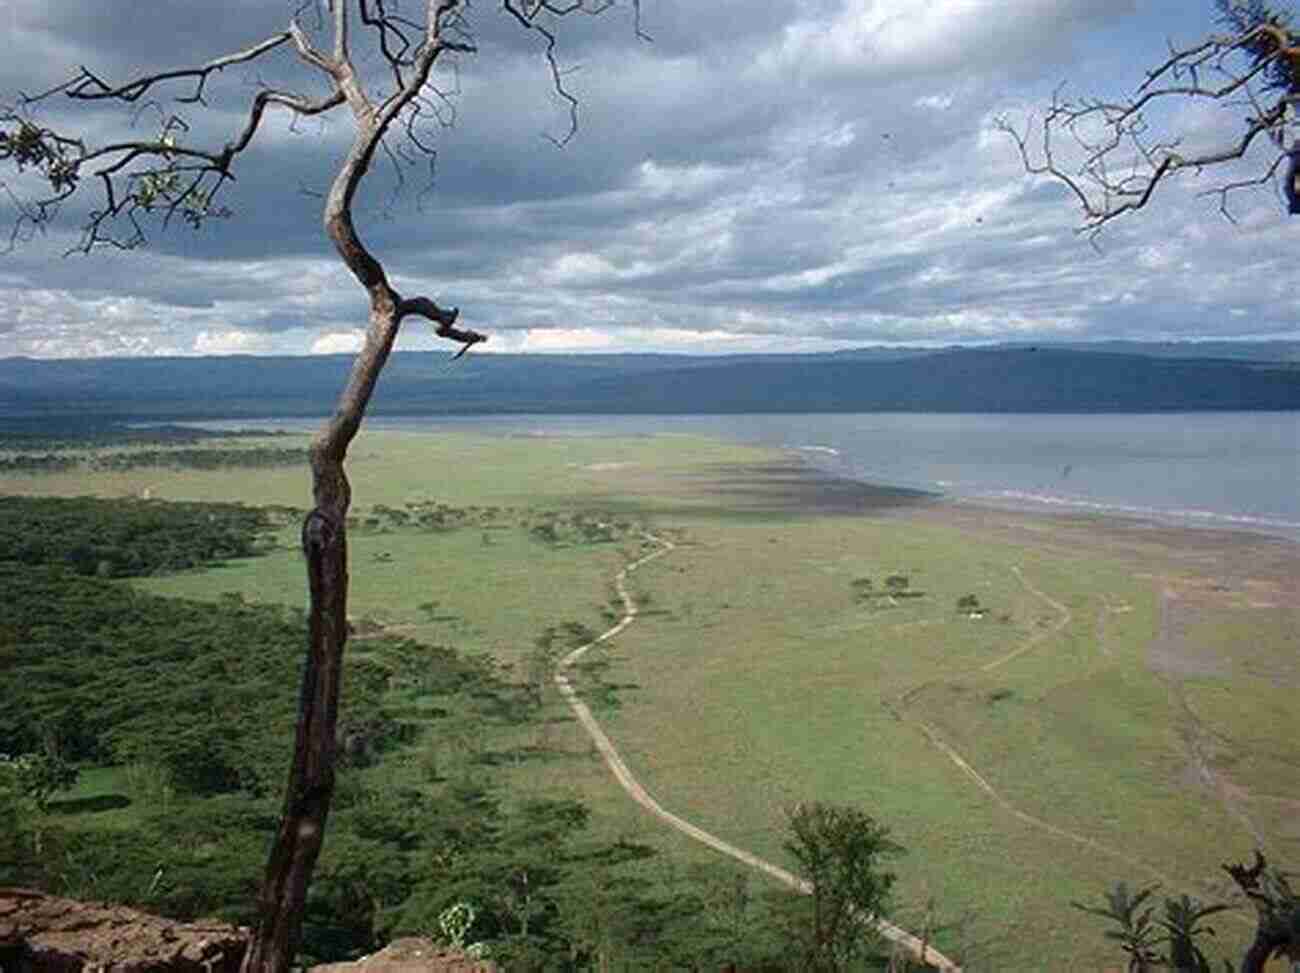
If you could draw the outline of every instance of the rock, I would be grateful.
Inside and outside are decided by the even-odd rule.
[[[214,921],[180,922],[157,917],[127,907],[65,899],[29,889],[0,888],[0,973],[237,973],[247,945],[249,930]],[[475,960],[425,939],[408,938],[395,941],[379,952],[357,961],[314,966],[311,973],[498,973],[493,963]]]
[[[394,941],[382,950],[368,957],[352,962],[330,964],[313,967],[310,973],[495,973],[496,967],[491,963],[474,960],[423,938],[402,938]]]
[[[152,916],[126,907],[74,901],[27,889],[0,888],[0,968],[5,973],[212,973],[237,973],[247,945],[248,930],[215,921],[180,922]]]

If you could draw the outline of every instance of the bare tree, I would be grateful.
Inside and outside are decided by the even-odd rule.
[[[1027,172],[1055,177],[1075,195],[1084,213],[1080,231],[1094,235],[1113,219],[1146,206],[1162,183],[1178,173],[1213,171],[1222,176],[1204,194],[1217,197],[1222,214],[1231,220],[1230,200],[1236,192],[1282,180],[1280,188],[1290,214],[1300,213],[1300,144],[1296,137],[1296,112],[1300,98],[1300,33],[1291,27],[1289,14],[1277,10],[1265,0],[1215,0],[1223,32],[1186,47],[1171,46],[1164,60],[1146,72],[1146,77],[1129,98],[1116,101],[1088,98],[1070,99],[1058,89],[1040,124],[1031,121],[1019,129],[1004,117],[996,124],[1016,142]],[[1215,144],[1201,144],[1193,133],[1169,129],[1168,121],[1173,108],[1190,103],[1209,104],[1221,110],[1228,120]]]
[[[458,312],[425,295],[400,295],[353,225],[353,198],[381,150],[398,164],[432,157],[427,128],[447,121],[451,82],[437,72],[476,51],[465,0],[325,0],[303,0],[284,30],[201,64],[111,82],[83,65],[68,81],[0,109],[0,161],[17,170],[14,186],[0,185],[18,212],[11,243],[55,223],[63,205],[79,194],[93,198],[72,251],[88,253],[103,247],[134,248],[146,243],[148,229],[179,218],[195,226],[230,214],[220,203],[271,108],[302,119],[337,112],[350,116],[352,137],[324,200],[324,231],[369,298],[369,326],[335,410],[313,441],[310,457],[314,506],[301,528],[310,594],[308,658],[303,677],[294,753],[281,823],[271,851],[258,902],[258,923],[243,967],[244,971],[287,971],[299,944],[303,902],[322,843],[334,785],[337,710],[347,623],[348,567],[345,523],[352,494],[343,463],[405,318],[416,317],[432,321],[438,335],[462,346],[458,356],[486,336],[457,326]],[[204,143],[187,113],[207,109],[208,89],[227,67],[260,64],[285,55],[324,84],[324,94],[313,98],[294,88],[263,84],[245,105],[239,132],[218,147]],[[568,15],[601,13],[615,0],[503,0],[503,10],[515,23],[537,35],[554,90],[567,106],[569,127],[555,142],[565,143],[577,128],[576,99],[565,89],[555,55],[557,22]],[[99,141],[42,121],[42,109],[64,101],[153,107],[161,121],[155,134]],[[377,68],[378,77],[364,76],[363,67]]]

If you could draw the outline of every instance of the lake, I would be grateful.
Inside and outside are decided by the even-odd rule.
[[[556,415],[375,417],[366,421],[375,428],[435,430],[441,428],[509,435],[635,435],[661,433],[696,435],[794,449],[820,470],[880,484],[929,490],[957,500],[1027,509],[1140,516],[1177,524],[1250,529],[1300,539],[1300,412],[1251,412],[1117,415],[996,414],[828,414],[633,416]],[[221,424],[313,429],[316,424],[298,419]]]

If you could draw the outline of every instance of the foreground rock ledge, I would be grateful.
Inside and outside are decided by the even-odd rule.
[[[0,968],[6,973],[90,973],[236,973],[247,945],[248,930],[215,921],[180,922],[152,916],[126,907],[76,901],[26,889],[0,888]]]
[[[395,940],[381,951],[363,959],[353,962],[331,964],[314,967],[310,973],[493,973],[497,969],[492,964],[470,959],[461,954],[451,952],[427,939],[408,938]]]
[[[180,922],[157,917],[127,907],[76,901],[28,889],[0,888],[0,973],[237,973],[246,948],[249,930],[216,921]],[[496,967],[447,950],[426,939],[398,939],[379,952],[359,961],[315,966],[311,973],[494,973]]]

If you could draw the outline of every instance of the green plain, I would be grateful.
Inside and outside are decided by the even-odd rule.
[[[628,584],[643,612],[630,629],[598,648],[620,703],[596,713],[636,775],[668,810],[781,865],[784,811],[795,802],[814,799],[859,804],[890,826],[908,853],[900,862],[900,922],[916,922],[931,899],[941,920],[968,920],[937,936],[938,946],[968,958],[971,970],[1097,970],[1123,964],[1095,920],[1071,908],[1121,879],[1140,884],[1162,878],[1168,894],[1223,895],[1220,862],[1247,859],[1257,835],[1280,864],[1300,862],[1300,747],[1293,732],[1300,617],[1286,598],[1263,599],[1258,582],[1180,553],[1179,542],[1107,541],[1106,524],[946,512],[942,505],[864,503],[860,511],[819,510],[810,480],[807,505],[732,494],[718,486],[748,475],[758,484],[788,458],[770,451],[683,436],[523,438],[367,431],[352,448],[354,514],[418,503],[501,508],[481,524],[436,533],[401,527],[352,534],[352,615],[390,631],[520,664],[544,628],[574,621],[599,632],[608,626],[613,574],[636,554],[632,543],[542,544],[527,526],[557,510],[633,520],[678,546],[633,574]],[[521,761],[511,772],[521,790],[578,796],[595,808],[598,829],[651,841],[685,863],[714,854],[667,830],[625,797],[555,700],[555,722],[544,729],[555,759]],[[305,469],[204,472],[163,470],[5,478],[0,493],[131,495],[307,507]],[[152,592],[203,599],[238,591],[246,599],[302,606],[305,582],[292,528],[285,528],[272,555],[139,583]],[[1153,643],[1165,638],[1161,597],[1174,588],[1186,599],[1216,570],[1226,590],[1181,619],[1177,643],[1226,661],[1199,674],[1164,671],[1150,662]],[[1194,771],[1189,712],[1214,742],[1209,767],[1230,784],[1254,829]],[[1218,942],[1228,956],[1253,927],[1245,913],[1220,916]],[[926,727],[953,748],[999,796],[992,796],[926,737]],[[905,575],[912,598],[882,594],[889,575]],[[955,609],[958,598],[974,594],[987,613],[977,619]]]

